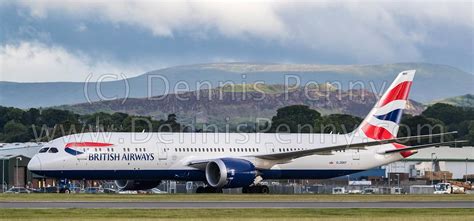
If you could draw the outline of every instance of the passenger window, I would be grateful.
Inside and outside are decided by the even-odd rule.
[[[56,148],[50,148],[48,152],[49,153],[57,153],[58,151],[58,149]]]
[[[47,152],[49,148],[48,147],[40,149],[39,153],[43,153]]]

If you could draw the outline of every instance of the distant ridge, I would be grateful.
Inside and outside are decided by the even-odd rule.
[[[474,108],[474,95],[472,94],[465,94],[467,95],[458,96],[447,98],[444,99],[431,102],[431,104],[438,103],[444,103],[456,106],[466,107],[470,107]]]
[[[198,82],[207,81],[212,88],[218,87],[220,83],[230,81],[237,84],[263,82],[268,85],[283,84],[289,75],[299,77],[299,83],[303,85],[309,82],[323,83],[328,82],[339,82],[343,89],[347,89],[350,83],[359,82],[364,83],[369,90],[373,86],[378,92],[389,84],[400,71],[411,69],[416,69],[417,73],[410,98],[423,102],[427,102],[461,94],[474,94],[474,75],[449,66],[423,63],[409,63],[374,65],[323,65],[301,64],[269,64],[247,63],[215,63],[213,64],[202,64],[172,67],[148,72],[142,75],[127,79],[128,90],[127,92],[124,80],[104,82],[100,87],[103,97],[130,98],[141,98],[150,95],[155,96],[174,92],[165,91],[165,83],[161,80],[155,78],[150,82],[148,82],[151,76],[159,75],[167,79],[169,86],[174,87],[178,81],[186,81],[189,85],[189,90],[196,90]],[[88,84],[77,82],[22,83],[8,82],[0,82],[0,105],[24,108],[33,107],[44,107],[88,102],[102,100],[97,93],[97,84],[93,82]],[[149,83],[153,87],[148,90]]]
[[[378,99],[375,94],[364,90],[341,91],[330,87],[306,88],[297,88],[285,94],[281,85],[260,85],[258,91],[247,89],[244,94],[241,89],[246,87],[241,85],[233,92],[228,91],[228,88],[196,91],[179,94],[171,94],[150,98],[134,98],[124,101],[118,100],[60,106],[56,108],[70,110],[82,114],[90,114],[98,112],[122,112],[134,115],[150,116],[161,119],[172,113],[176,114],[182,123],[201,123],[221,125],[226,123],[235,124],[245,122],[255,122],[256,118],[270,118],[275,115],[278,108],[291,105],[306,105],[324,114],[343,113],[362,117],[366,115]],[[420,114],[424,109],[424,105],[410,99],[406,113],[414,115]]]

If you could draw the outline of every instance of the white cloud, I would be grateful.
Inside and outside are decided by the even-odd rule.
[[[135,25],[151,31],[154,35],[161,36],[172,36],[174,31],[182,29],[203,29],[215,28],[225,35],[235,37],[245,34],[267,37],[274,37],[277,33],[279,39],[285,31],[284,25],[275,12],[273,3],[269,1],[246,2],[204,1],[149,1],[145,0],[131,1],[120,0],[112,1],[94,1],[90,0],[76,1],[47,0],[39,1],[30,1],[26,0],[19,3],[30,9],[30,14],[37,18],[44,18],[48,16],[48,12],[55,11],[65,12],[73,16],[85,18],[99,18],[113,23],[120,24]]]
[[[78,32],[82,32],[87,31],[88,27],[83,23],[79,23],[81,24],[78,24],[75,30]]]
[[[456,26],[462,27],[471,35],[474,28],[472,1],[450,1],[373,1],[361,2],[339,1],[319,1],[315,2],[293,1],[161,1],[90,0],[74,1],[55,0],[28,1],[19,1],[21,7],[27,8],[31,16],[37,19],[45,19],[52,13],[78,18],[86,23],[99,21],[116,26],[125,25],[140,27],[156,36],[172,38],[176,32],[182,32],[200,39],[206,39],[206,35],[215,31],[228,38],[256,38],[279,44],[278,47],[298,47],[327,56],[342,57],[354,63],[378,63],[412,61],[423,61],[423,53],[420,48],[427,45],[435,47],[450,47],[445,41],[446,37],[437,38],[432,36],[433,30],[441,27]],[[76,52],[72,53],[60,47],[48,46],[38,43],[23,43],[15,45],[3,45],[1,49],[1,60],[2,80],[29,81],[48,81],[52,79],[82,81],[88,73],[142,73],[146,67],[137,68],[139,64],[133,67],[106,58],[92,59],[87,55]],[[91,31],[82,23],[75,29],[79,31]]]
[[[69,1],[57,0],[44,0],[42,1],[21,1],[22,5],[30,9],[31,15],[40,18],[47,17],[50,12],[59,12],[82,18],[99,19],[118,25],[123,24],[137,26],[148,30],[157,36],[172,37],[176,31],[186,31],[201,38],[206,31],[216,30],[222,35],[233,38],[255,37],[279,42],[284,46],[292,47],[296,45],[335,55],[341,54],[352,58],[356,61],[362,62],[373,59],[372,63],[399,60],[419,60],[421,56],[417,48],[429,39],[430,29],[440,23],[464,26],[471,29],[474,27],[472,2],[437,1],[433,2],[419,1],[407,1],[395,2],[391,1],[363,2],[339,1],[300,2],[286,1],[150,1],[144,0],[132,1],[118,0],[114,1],[98,0]]]
[[[51,46],[35,42],[22,42],[18,45],[8,44],[0,46],[0,81],[32,82],[67,81],[75,81],[84,82],[91,73],[94,80],[105,74],[113,74],[119,76],[123,74],[128,76],[132,76],[144,73],[145,66],[140,67],[136,66],[127,66],[121,63],[107,60],[102,58],[91,58],[81,53],[74,54],[61,47]]]

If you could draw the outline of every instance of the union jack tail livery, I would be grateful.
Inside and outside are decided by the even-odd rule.
[[[409,70],[400,72],[397,77],[374,107],[369,113],[356,131],[360,135],[358,136],[366,137],[372,140],[384,140],[396,138],[403,110],[407,107],[407,100],[416,70]]]

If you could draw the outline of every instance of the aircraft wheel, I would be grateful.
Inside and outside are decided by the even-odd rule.
[[[205,188],[201,186],[200,186],[196,189],[196,193],[204,193]]]
[[[213,188],[211,186],[208,186],[204,187],[204,193],[213,193]]]
[[[206,186],[204,189],[204,193],[223,193],[222,189],[220,188],[215,188],[210,186]]]
[[[271,191],[269,191],[269,187],[265,185],[256,185],[258,186],[243,187],[242,189],[242,193],[259,194],[259,193],[263,194],[267,194]]]

